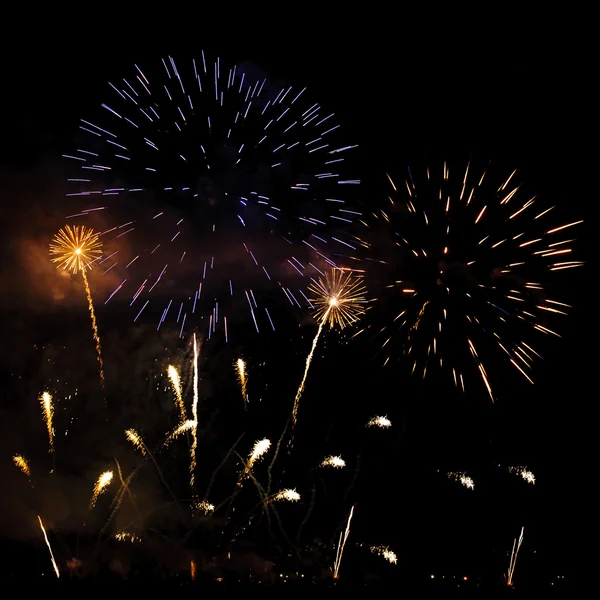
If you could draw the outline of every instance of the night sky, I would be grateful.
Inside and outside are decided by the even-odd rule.
[[[310,88],[338,117],[363,154],[357,175],[375,206],[386,200],[386,172],[401,172],[408,164],[447,159],[462,160],[471,153],[519,174],[545,203],[558,205],[564,223],[588,216],[570,127],[578,89],[572,63],[559,44],[511,27],[501,33],[440,30],[424,26],[411,32],[410,19],[380,32],[371,23],[331,25],[305,19],[278,29],[202,26],[185,34],[171,28],[142,30],[122,24],[111,30],[65,30],[65,35],[30,33],[31,52],[3,58],[5,65],[0,153],[2,329],[0,472],[11,488],[3,499],[0,540],[39,543],[37,530],[24,524],[33,513],[21,505],[22,484],[10,458],[16,451],[46,462],[46,440],[36,396],[48,384],[66,394],[95,377],[95,358],[81,289],[52,283],[46,245],[64,216],[64,160],[81,118],[101,101],[107,82],[136,62],[146,63],[169,53],[177,59],[198,55],[201,48],[228,64],[252,64],[279,80]],[[339,453],[355,464],[358,453],[363,466],[350,500],[330,502],[311,525],[312,536],[329,540],[343,520],[352,501],[357,502],[353,533],[358,541],[388,544],[398,552],[403,572],[501,573],[507,563],[506,552],[524,525],[527,571],[549,577],[572,574],[578,500],[579,432],[591,386],[588,334],[590,266],[556,278],[555,296],[573,305],[571,314],[556,325],[563,339],[543,339],[543,360],[536,363],[533,386],[515,375],[502,381],[495,405],[483,392],[461,396],[442,380],[421,381],[380,366],[368,341],[347,341],[351,334],[330,334],[321,346],[310,374],[296,441],[299,454],[290,464],[292,473],[323,454]],[[237,436],[227,430],[218,394],[237,394],[230,361],[240,352],[249,360],[255,395],[261,397],[259,417],[249,425],[245,448],[262,434],[277,438],[301,374],[304,359],[315,329],[307,318],[289,318],[289,326],[272,335],[239,337],[227,347],[215,342],[201,371],[208,416],[215,419],[215,441],[221,453]],[[171,357],[181,356],[185,346],[175,331],[133,328],[131,314],[97,304],[109,382],[123,382],[115,418],[141,424],[144,411],[133,398],[149,396],[166,346]],[[90,459],[90,467],[65,467],[82,499],[106,457]],[[387,414],[394,424],[391,431],[365,432],[362,424],[374,414]],[[526,464],[538,478],[534,487],[507,473],[508,465]],[[447,471],[465,471],[475,479],[475,492],[447,480]],[[102,438],[99,431],[69,451],[87,455]],[[586,223],[578,232],[577,258],[587,261]],[[344,480],[330,484],[341,499],[354,472],[350,466]],[[79,423],[94,423],[92,392]],[[311,482],[305,474],[296,485],[308,500]],[[57,521],[71,522],[70,514],[47,508]],[[233,417],[238,432],[245,427],[242,414]]]

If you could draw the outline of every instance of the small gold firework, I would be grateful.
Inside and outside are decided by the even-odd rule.
[[[464,472],[451,472],[447,474],[449,478],[459,482],[468,489],[474,490],[475,486],[473,479]]]
[[[315,308],[315,317],[317,321],[327,323],[332,329],[336,324],[342,329],[356,322],[365,312],[365,296],[366,289],[361,278],[357,277],[352,270],[332,269],[325,277],[313,282],[308,289],[315,296],[310,300]]]
[[[144,442],[140,435],[136,431],[132,429],[127,429],[125,433],[126,438],[131,442],[133,446],[137,448],[144,456],[148,453]]]
[[[12,457],[14,463],[26,476],[31,477],[31,470],[28,462],[24,456],[20,455],[16,455]]]
[[[391,427],[391,421],[385,416],[376,416],[369,420],[366,426],[369,427],[376,427],[384,429]]]
[[[104,492],[111,482],[113,478],[113,471],[104,471],[99,477],[94,487],[93,493],[90,502],[90,508],[94,507],[98,498],[100,494]]]
[[[344,459],[340,456],[332,456],[334,455],[326,457],[321,463],[320,466],[323,467],[331,467],[340,469],[345,467],[346,463]]]
[[[274,494],[269,498],[266,501],[267,504],[272,502],[283,501],[296,502],[300,500],[300,494],[294,489],[284,489]]]
[[[84,226],[64,226],[54,237],[50,246],[50,253],[52,257],[52,262],[56,264],[59,269],[75,274],[92,269],[95,263],[102,254],[102,245],[97,234],[91,229]]]
[[[380,546],[374,546],[370,547],[370,551],[381,556],[391,564],[397,564],[397,555],[391,550],[386,546],[378,545]]]
[[[535,475],[531,471],[526,468],[528,467],[520,466],[512,466],[507,470],[511,473],[521,476],[526,482],[531,484],[535,484],[536,480]]]
[[[50,452],[54,453],[54,431],[53,422],[54,408],[51,395],[46,390],[40,398],[40,403],[42,408],[43,416],[46,426],[48,432]]]
[[[247,390],[247,379],[248,379],[245,361],[241,358],[238,358],[234,364],[237,373],[238,383],[239,383],[245,408],[247,408],[248,399]]]

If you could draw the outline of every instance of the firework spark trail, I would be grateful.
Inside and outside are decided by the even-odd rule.
[[[147,448],[140,435],[136,431],[132,429],[127,429],[125,433],[126,438],[141,452],[143,456],[147,456]]]
[[[336,551],[336,556],[334,564],[333,575],[334,580],[339,578],[339,572],[343,555],[344,548],[350,532],[350,528],[354,510],[354,506],[352,506],[347,520],[346,527],[344,532],[340,532],[340,536]]]
[[[462,485],[468,489],[474,490],[475,485],[473,479],[464,472],[448,472],[448,477],[454,480],[459,481]]]
[[[54,453],[54,436],[53,419],[54,409],[52,397],[46,390],[42,395],[40,399],[43,415],[47,430],[49,439],[49,449],[50,453]]]
[[[195,482],[196,456],[198,439],[198,357],[198,349],[196,341],[196,335],[194,334],[193,338],[194,350],[193,373],[193,392],[192,415],[192,420],[194,424],[192,431],[192,443],[190,449],[190,487],[194,490]]]
[[[105,491],[112,481],[113,477],[113,471],[104,471],[99,477],[94,487],[91,499],[89,505],[90,509],[94,507],[96,503],[99,496]]]
[[[396,553],[391,550],[386,546],[378,545],[380,546],[374,546],[370,547],[370,551],[381,556],[391,564],[397,564],[397,557]]]
[[[185,423],[187,419],[186,415],[186,411],[182,396],[181,380],[178,372],[173,365],[168,365],[168,375],[172,385],[175,394],[177,405],[179,409],[180,413],[180,424]]]
[[[292,502],[296,502],[300,500],[300,494],[294,489],[284,489],[272,495],[265,500],[265,504],[270,504],[270,503],[284,500]]]
[[[13,458],[13,462],[27,477],[31,477],[31,470],[28,462],[24,456],[20,455],[14,455]]]
[[[507,585],[512,587],[513,583],[513,577],[519,550],[523,541],[524,527],[522,527],[520,535],[518,539],[514,539],[509,565],[509,568],[506,577]]]
[[[220,470],[225,464],[243,437],[245,433],[242,433],[228,451],[223,458],[219,464],[213,472],[209,481],[207,487],[206,491],[204,495],[205,501],[210,494],[213,485],[217,475]]]
[[[376,416],[369,420],[366,426],[369,427],[376,427],[384,429],[391,427],[391,421],[385,416]]]
[[[93,335],[96,347],[97,360],[99,367],[99,374],[102,386],[104,386],[105,382],[104,368],[101,345],[98,330],[94,307],[91,292],[85,270],[81,271],[85,287],[86,294],[92,327]]]
[[[512,466],[507,470],[511,473],[516,474],[522,477],[526,482],[531,484],[535,484],[536,480],[535,475],[531,471],[526,468],[528,467],[518,466],[516,467]]]
[[[318,341],[331,309],[330,307],[324,314],[319,324],[316,336],[313,340],[311,350],[306,360],[305,368],[302,380],[295,396],[292,414],[292,434],[290,442],[290,446],[293,442],[294,430],[296,426],[299,403],[301,397],[304,390],[305,384],[312,360]]]
[[[192,420],[187,420],[176,428],[169,434],[163,443],[163,448],[165,448],[173,441],[179,437],[179,436],[188,431],[193,431],[196,426],[196,422]]]
[[[247,379],[246,364],[243,359],[239,358],[235,363],[235,367],[237,374],[238,381],[240,386],[242,396],[245,408],[247,409],[248,402],[247,387]]]
[[[42,521],[41,517],[38,515],[39,524],[41,529],[50,555],[53,568],[56,575],[57,579],[60,578],[60,573],[56,562],[53,553],[47,534]]]
[[[242,477],[243,476],[249,475],[253,467],[265,454],[271,446],[271,441],[265,438],[260,440],[255,443],[247,461],[245,468],[242,473]]]
[[[316,491],[317,487],[316,482],[314,476],[314,469],[312,472],[313,482],[311,490],[311,498],[309,506],[303,519],[298,528],[296,539],[296,547],[300,546],[301,535],[304,528],[308,522],[315,506],[316,500]]]

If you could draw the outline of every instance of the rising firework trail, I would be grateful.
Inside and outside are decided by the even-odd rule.
[[[54,409],[52,397],[47,391],[44,391],[40,398],[40,402],[44,421],[47,429],[49,441],[49,449],[50,453],[54,453],[54,432],[53,421]]]
[[[192,413],[192,418],[193,426],[191,431],[192,433],[192,443],[190,449],[190,485],[193,491],[195,484],[196,456],[198,439],[197,435],[198,429],[198,377],[198,346],[196,340],[196,336],[194,333],[193,340],[194,349],[193,370],[193,390]]]
[[[584,265],[573,258],[576,231],[583,220],[572,218],[563,224],[555,221],[556,206],[543,204],[514,170],[500,175],[488,164],[480,165],[470,161],[458,166],[444,164],[434,168],[409,169],[402,183],[388,175],[391,195],[385,208],[373,214],[371,253],[375,268],[380,270],[380,307],[363,331],[377,344],[383,364],[402,359],[413,375],[423,378],[428,374],[444,373],[460,392],[468,388],[485,390],[491,401],[495,400],[492,371],[498,371],[497,378],[514,371],[531,383],[533,363],[542,355],[538,345],[540,339],[560,338],[550,320],[567,314],[570,305],[551,298],[548,284],[557,274]]]
[[[337,325],[342,329],[356,322],[365,312],[364,306],[366,301],[364,296],[366,289],[361,280],[352,271],[333,269],[323,278],[313,281],[309,289],[314,295],[310,302],[315,309],[315,317],[319,323],[319,326],[306,361],[303,377],[295,397],[292,413],[292,432],[289,446],[291,451],[298,412],[299,402],[302,395],[315,350],[324,327],[327,325],[331,328]]]
[[[99,235],[91,229],[84,226],[65,226],[55,235],[50,246],[51,261],[56,264],[57,268],[74,275],[81,273],[84,284],[92,326],[93,336],[95,343],[101,383],[104,387],[104,368],[100,341],[93,302],[86,271],[91,270],[102,255],[102,244],[99,239]]]
[[[172,385],[180,415],[180,424],[186,423],[186,411],[182,396],[181,380],[179,374],[177,370],[173,365],[168,365],[168,375]]]
[[[363,243],[354,230],[360,222],[359,180],[352,171],[357,145],[344,141],[344,130],[336,116],[311,98],[309,89],[290,85],[275,87],[266,77],[256,80],[241,66],[226,67],[219,58],[210,61],[203,51],[196,59],[177,60],[169,56],[151,65],[133,65],[129,73],[110,82],[95,112],[80,121],[80,137],[74,150],[64,156],[72,167],[68,194],[87,203],[72,219],[92,224],[112,219],[114,226],[103,232],[119,246],[106,266],[122,280],[106,300],[128,302],[137,320],[156,315],[158,329],[166,322],[175,322],[181,337],[195,315],[207,316],[207,340],[218,333],[229,340],[233,318],[248,318],[257,332],[276,329],[271,304],[282,301],[293,310],[311,306],[304,292],[310,278],[337,264],[338,257],[353,258]]]
[[[508,586],[513,587],[513,580],[514,572],[519,551],[523,540],[524,527],[522,527],[520,535],[518,539],[514,539],[512,551],[511,553],[508,571],[505,577]]]
[[[246,364],[243,359],[240,358],[235,361],[235,366],[237,377],[241,392],[244,404],[244,408],[248,409],[247,408],[248,401],[247,388],[247,375]]]
[[[56,562],[53,553],[47,534],[42,521],[41,517],[38,515],[39,524],[43,534],[43,536],[49,552],[53,568],[56,575],[57,579],[60,578],[60,573]]]
[[[347,520],[346,527],[344,531],[340,533],[339,541],[337,545],[336,552],[336,556],[334,564],[333,573],[333,578],[337,580],[339,577],[339,572],[346,542],[348,538],[350,531],[351,522],[353,515],[354,510],[354,506],[352,506]]]

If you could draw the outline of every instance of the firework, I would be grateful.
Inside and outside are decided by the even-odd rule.
[[[106,490],[112,481],[113,477],[113,471],[104,471],[99,477],[95,485],[90,502],[90,508],[93,508],[95,505],[99,496]]]
[[[294,489],[284,489],[274,494],[264,502],[268,503],[285,500],[285,501],[296,502],[300,500],[300,494]]]
[[[43,534],[44,539],[46,544],[51,558],[51,562],[55,573],[57,578],[60,578],[60,573],[56,562],[53,553],[46,531],[41,518],[38,514],[39,524]]]
[[[521,466],[512,466],[507,470],[511,473],[516,474],[522,477],[526,482],[531,484],[535,484],[536,480],[535,475],[525,467]]]
[[[165,289],[167,279],[178,281],[178,298],[172,297],[159,308],[159,327],[172,316],[181,332],[194,314],[204,310],[208,315],[208,339],[218,331],[228,339],[227,311],[233,315],[232,303],[237,296],[257,331],[275,328],[267,302],[274,291],[291,306],[310,305],[302,291],[306,277],[323,273],[324,265],[335,266],[334,257],[354,254],[361,241],[354,234],[346,233],[361,216],[351,202],[360,181],[351,177],[348,158],[358,146],[338,141],[341,130],[336,116],[312,101],[306,88],[275,88],[266,80],[252,80],[242,67],[226,68],[219,58],[209,62],[203,53],[198,59],[177,62],[171,57],[143,68],[133,64],[130,75],[109,84],[106,98],[92,118],[81,121],[78,149],[65,156],[75,170],[69,180],[69,194],[90,203],[101,195],[104,205],[89,205],[74,217],[90,222],[102,215],[114,214],[115,226],[108,230],[118,241],[129,238],[135,253],[121,257],[125,250],[118,249],[108,268],[122,273],[122,283],[110,294],[127,300],[133,308],[136,320],[155,303],[151,291]],[[153,239],[147,250],[140,250],[146,239]]]
[[[238,485],[241,485],[242,480],[250,473],[255,463],[261,459],[271,446],[271,441],[267,438],[260,440],[255,443],[246,463],[245,468],[239,481],[238,480]]]
[[[447,474],[449,478],[459,482],[468,489],[474,490],[475,485],[473,479],[464,472],[451,472]]]
[[[350,532],[350,528],[354,510],[354,506],[352,506],[347,520],[346,527],[344,531],[340,533],[340,536],[336,551],[336,556],[334,564],[333,575],[334,580],[339,578],[339,571],[343,554],[344,548]]]
[[[391,550],[387,546],[383,546],[374,546],[370,547],[370,551],[381,556],[391,564],[397,564],[397,555]]]
[[[313,281],[308,289],[314,295],[310,300],[315,309],[315,319],[319,322],[325,322],[332,328],[337,325],[342,329],[349,325],[356,323],[365,312],[365,297],[366,289],[361,278],[352,271],[339,269],[332,269],[324,277]]]
[[[518,541],[515,537],[513,544],[509,565],[508,571],[506,575],[506,581],[508,586],[513,587],[513,577],[519,550],[523,541],[524,527],[522,527]]]
[[[193,340],[194,351],[193,368],[193,390],[192,413],[192,418],[193,426],[191,430],[192,434],[192,443],[190,447],[190,486],[193,490],[195,483],[196,455],[197,449],[198,411],[198,346],[196,342],[196,336],[194,333]]]
[[[532,384],[532,364],[540,355],[536,335],[560,337],[548,324],[549,317],[567,314],[568,305],[548,297],[544,282],[547,274],[581,266],[581,262],[569,259],[573,251],[573,235],[581,221],[575,219],[559,227],[552,223],[555,206],[541,206],[541,200],[528,192],[515,171],[499,179],[487,166],[480,168],[469,161],[465,167],[452,169],[445,163],[438,169],[409,170],[405,182],[398,184],[389,176],[391,191],[388,207],[373,216],[382,228],[391,228],[392,236],[389,248],[376,243],[387,265],[389,280],[394,280],[382,293],[381,301],[390,308],[373,312],[381,321],[372,321],[367,329],[380,347],[384,365],[393,357],[406,359],[412,373],[423,377],[439,368],[447,373],[456,387],[463,392],[471,372],[494,402],[491,367],[502,368],[503,364],[515,369]]]
[[[54,454],[54,434],[53,421],[54,409],[52,397],[46,390],[41,396],[40,401],[42,411],[48,434],[50,452]]]
[[[197,502],[194,507],[196,511],[199,511],[204,513],[207,514],[214,512],[216,506],[204,500],[203,501]]]
[[[365,301],[364,297],[365,289],[361,279],[356,276],[352,271],[333,269],[324,279],[314,280],[309,289],[315,294],[315,299],[311,300],[319,326],[306,361],[303,377],[295,397],[292,413],[292,437],[290,441],[290,448],[293,441],[293,434],[297,419],[299,402],[303,392],[316,347],[324,326],[328,324],[331,328],[336,324],[342,329],[348,325],[354,323],[365,312],[364,305]]]
[[[344,468],[346,466],[346,462],[342,458],[341,456],[327,456],[320,464],[321,467],[332,467],[338,469]]]
[[[167,370],[168,374],[170,380],[175,394],[177,405],[179,409],[180,413],[180,423],[183,424],[186,420],[186,412],[182,397],[181,381],[177,370],[173,365],[169,365]]]
[[[66,226],[57,232],[50,245],[50,255],[54,258],[50,259],[56,264],[58,269],[74,274],[81,273],[84,283],[96,349],[100,377],[102,385],[104,385],[104,373],[102,353],[92,296],[87,277],[86,271],[91,270],[102,255],[102,245],[97,234],[91,229],[84,226]]]
[[[118,532],[114,537],[117,541],[133,543],[141,543],[141,538],[134,534],[127,532]]]
[[[247,390],[247,377],[246,364],[243,359],[239,358],[234,364],[237,374],[237,376],[240,387],[245,408],[247,408],[248,399]]]
[[[20,455],[14,455],[13,458],[13,462],[27,477],[31,477],[31,470],[28,462],[24,456]]]
[[[144,456],[148,453],[146,446],[141,437],[136,431],[132,429],[129,429],[124,432],[126,437]]]
[[[391,421],[385,416],[375,416],[367,422],[367,427],[376,427],[384,429],[391,427]]]
[[[168,435],[163,444],[163,447],[167,447],[170,443],[176,439],[185,432],[192,431],[196,428],[197,425],[195,421],[191,420],[187,420],[176,428],[173,432]]]

